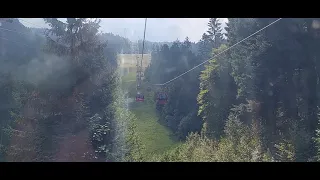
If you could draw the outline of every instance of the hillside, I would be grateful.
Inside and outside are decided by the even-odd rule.
[[[132,72],[122,76],[122,88],[124,91],[128,91],[128,98],[133,100],[132,101],[129,106],[129,109],[133,114],[136,118],[134,122],[136,125],[137,131],[137,135],[141,141],[143,149],[142,153],[144,161],[151,161],[153,155],[161,155],[167,151],[172,149],[180,144],[180,143],[175,137],[172,131],[168,128],[163,125],[158,121],[159,117],[155,109],[155,104],[153,100],[153,92],[146,92],[144,89],[146,84],[143,84],[143,91],[145,92],[145,96],[146,100],[142,103],[133,101],[135,97],[136,91],[135,86],[136,80],[135,82],[136,72]],[[136,57],[131,55],[132,56],[123,55],[124,58],[129,57]],[[120,68],[123,68],[120,64]]]

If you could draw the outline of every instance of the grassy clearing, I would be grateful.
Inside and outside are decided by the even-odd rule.
[[[136,73],[134,72],[130,73],[128,73],[128,74],[122,77],[121,78],[121,87],[122,89],[127,91],[129,92],[134,91],[132,90],[136,88],[135,87],[136,78],[135,80],[136,76]]]
[[[146,156],[153,154],[161,154],[168,150],[177,145],[177,142],[172,138],[171,138],[173,135],[170,130],[165,127],[158,122],[157,120],[158,118],[155,111],[155,108],[149,104],[145,104],[134,102],[134,103],[131,110],[135,115],[137,119],[136,122],[138,132],[137,132],[145,148],[145,152]]]
[[[153,154],[162,154],[166,151],[175,147],[180,144],[179,142],[174,139],[171,131],[166,127],[162,125],[158,122],[158,117],[156,113],[155,106],[153,98],[153,92],[149,92],[145,91],[143,86],[141,92],[145,93],[145,102],[141,103],[142,102],[134,102],[130,105],[130,109],[136,117],[137,132],[140,139],[141,139],[142,143],[145,148],[144,156],[148,159]],[[129,93],[129,97],[134,98],[136,93],[135,84],[135,79],[136,73],[130,73],[122,77],[122,87],[127,89]]]

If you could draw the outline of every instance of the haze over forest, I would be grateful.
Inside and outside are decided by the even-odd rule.
[[[0,161],[22,161],[53,162],[66,161],[109,162],[295,162],[314,162],[320,160],[320,126],[319,122],[320,90],[320,18],[231,18],[181,19],[148,19],[144,53],[150,63],[141,68],[133,63],[119,63],[118,57],[134,62],[136,57],[142,52],[144,19],[111,19],[105,20],[81,18],[46,18],[33,20],[25,18],[0,19]],[[143,72],[140,79],[139,72],[140,68]]]

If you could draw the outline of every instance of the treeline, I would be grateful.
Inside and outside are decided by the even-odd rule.
[[[199,92],[198,86],[199,82],[197,77],[200,71],[198,70],[180,78],[169,84],[162,90],[166,91],[170,99],[167,105],[161,109],[161,116],[160,121],[164,123],[180,137],[183,139],[192,131],[196,131],[201,129],[201,118],[197,116],[198,107],[197,104],[196,97]],[[184,72],[196,65],[200,63],[200,62],[195,54],[191,52],[191,44],[187,37],[184,42],[175,41],[171,47],[164,45],[160,47],[155,47],[152,53],[151,62],[150,66],[146,70],[146,79],[153,83],[163,83]]]
[[[174,78],[206,60],[210,57],[212,49],[217,47],[225,42],[220,25],[221,26],[217,19],[210,19],[208,32],[203,34],[201,39],[197,44],[197,52],[193,51],[192,43],[190,42],[188,36],[183,42],[175,41],[170,47],[166,44],[162,46],[158,46],[154,47],[150,65],[146,70],[146,80],[147,80],[154,84],[164,83]],[[199,104],[198,106],[197,97],[200,92],[199,86],[200,84],[199,76],[204,66],[201,66],[160,88],[157,90],[162,90],[167,93],[169,100],[165,106],[159,109],[160,115],[160,121],[164,123],[175,132],[180,139],[184,140],[190,132],[200,132],[203,124],[202,119],[198,114]]]
[[[100,33],[99,32],[98,37],[101,42],[106,42],[108,46],[108,47],[112,47],[113,51],[119,54],[141,54],[142,50],[142,40],[134,41],[132,41],[127,38],[116,35],[112,33]],[[160,46],[164,44],[172,45],[172,42],[153,42],[149,41],[145,41],[144,53],[151,53],[153,47],[156,46]],[[44,37],[45,35],[46,29],[36,28],[27,28],[32,32],[35,34],[39,35],[40,37]],[[192,43],[192,44],[194,51],[197,47],[196,43]]]
[[[320,150],[318,124],[320,56],[318,49],[320,41],[319,35],[320,19],[314,18],[302,19],[283,19],[217,57],[212,57],[276,20],[275,18],[230,18],[226,28],[226,38],[222,36],[220,24],[218,18],[210,18],[208,32],[203,35],[199,43],[199,52],[197,57],[187,49],[187,40],[182,43],[176,42],[170,47],[163,45],[153,53],[148,77],[151,82],[163,83],[175,77],[205,60],[210,60],[207,64],[173,81],[166,86],[169,97],[168,103],[159,111],[162,121],[182,138],[187,137],[186,141],[183,145],[154,159],[156,161],[317,161]],[[185,133],[191,133],[186,137]]]
[[[101,40],[107,42],[109,46],[111,46],[115,51],[116,52],[120,54],[141,54],[143,41],[141,40],[135,41],[131,41],[128,39],[124,37],[118,36],[120,35],[115,35],[111,33],[102,33],[100,36]],[[144,46],[144,53],[150,53],[156,48],[165,44],[169,45],[170,46],[174,43],[172,42],[153,42],[146,40],[145,39]],[[191,46],[191,48],[190,46],[192,52],[197,53],[199,44],[194,42],[190,42]]]
[[[107,41],[109,46],[113,47],[113,48],[117,53],[122,54],[141,54],[142,52],[142,47],[143,41],[141,40],[135,41],[131,41],[128,39],[124,37],[118,36],[120,35],[115,35],[112,33],[102,33],[99,38],[103,41]],[[153,42],[146,40],[145,39],[144,46],[144,53],[151,53],[154,48],[166,44],[170,46],[172,45],[172,42]],[[193,52],[197,52],[198,44],[193,42],[191,42],[191,48]]]
[[[44,18],[45,22],[52,28],[38,34],[31,28],[26,28],[16,19],[11,23],[3,22],[1,27],[12,31],[0,31],[1,37],[7,40],[0,39],[0,61],[1,65],[0,74],[0,136],[0,161],[120,161],[138,159],[139,151],[134,148],[138,142],[134,135],[134,124],[127,123],[131,117],[123,106],[122,98],[118,80],[116,54],[115,48],[101,41],[98,31],[100,21],[83,18],[68,18],[66,23],[60,21],[55,18]]]

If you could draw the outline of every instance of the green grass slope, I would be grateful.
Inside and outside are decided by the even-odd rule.
[[[154,154],[162,154],[166,151],[175,147],[180,143],[174,139],[171,131],[166,127],[162,125],[158,122],[158,117],[157,115],[153,98],[153,92],[148,92],[145,90],[146,86],[142,86],[141,92],[145,95],[145,102],[134,102],[130,104],[130,111],[135,115],[136,119],[137,131],[138,135],[141,140],[144,147],[145,147],[144,156],[148,159]],[[122,77],[122,88],[128,91],[128,96],[131,98],[135,98],[136,89],[135,78],[136,73],[130,73]]]

